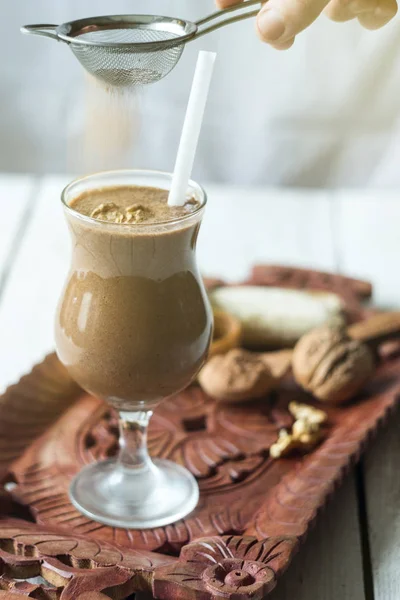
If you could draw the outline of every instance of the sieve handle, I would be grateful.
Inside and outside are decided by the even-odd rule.
[[[39,35],[42,36],[49,37],[56,40],[61,41],[57,34],[56,29],[59,25],[51,24],[36,24],[32,25],[28,25],[21,27],[21,32],[25,34]]]
[[[191,39],[195,39],[203,35],[225,26],[248,18],[255,17],[266,0],[246,0],[245,2],[241,2],[236,5],[231,6],[223,10],[217,11],[206,17],[195,22],[195,23],[199,29],[198,30]],[[203,29],[199,27],[218,19],[223,19],[210,25]],[[239,13],[229,18],[223,18],[231,12]],[[249,8],[258,5],[257,9],[248,10]]]

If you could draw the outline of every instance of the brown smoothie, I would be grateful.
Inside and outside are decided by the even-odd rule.
[[[205,361],[212,334],[212,316],[195,259],[195,247],[203,210],[195,200],[190,200],[182,207],[168,207],[167,191],[155,188],[132,186],[116,186],[83,192],[72,200],[66,212],[73,243],[72,265],[58,310],[56,325],[56,342],[58,355],[73,377],[84,389],[110,402],[119,409],[132,410],[150,407],[189,384]]]

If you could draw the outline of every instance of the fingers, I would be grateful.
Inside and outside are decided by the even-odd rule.
[[[295,39],[294,37],[284,42],[279,43],[279,42],[272,44],[271,45],[277,50],[285,50],[289,49],[294,43]]]
[[[396,0],[378,0],[378,5],[374,11],[368,11],[364,13],[358,15],[358,20],[362,26],[368,29],[377,29],[383,26],[389,22],[396,14],[398,9]]]
[[[217,7],[220,9],[228,8],[228,7],[241,3],[242,0],[216,0]]]
[[[361,25],[368,29],[377,29],[389,22],[397,13],[397,0],[269,0],[260,11],[256,20],[256,31],[261,40],[268,43],[278,50],[288,49],[292,46],[296,35],[313,23],[323,10],[331,20],[336,21],[347,21],[356,17]],[[216,0],[218,7],[222,9],[239,3],[243,0]]]
[[[331,0],[325,9],[324,13],[327,17],[333,21],[338,22],[344,22],[353,19],[355,15],[354,11],[351,6],[352,3],[351,0],[348,3],[343,0]],[[357,1],[359,0],[352,0]]]
[[[296,35],[311,24],[320,14],[328,3],[328,0],[269,0],[261,10],[256,21],[256,29],[259,36],[262,40],[272,45],[278,49],[283,49],[291,46]]]
[[[362,26],[369,29],[376,29],[383,26],[394,17],[397,11],[397,4],[396,0],[331,0],[327,6],[324,12],[331,20],[338,21],[346,21],[357,17]]]

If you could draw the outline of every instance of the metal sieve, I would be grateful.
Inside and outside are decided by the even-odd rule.
[[[174,68],[181,56],[186,43],[221,27],[256,15],[262,4],[262,0],[248,0],[242,3],[214,13],[195,22],[169,17],[150,15],[120,15],[86,18],[59,25],[48,24],[28,25],[21,28],[23,33],[45,36],[67,43],[84,68],[92,75],[108,85],[120,87],[149,84],[162,79]],[[256,11],[252,8],[256,5],[260,5]],[[233,16],[226,15],[235,12]]]

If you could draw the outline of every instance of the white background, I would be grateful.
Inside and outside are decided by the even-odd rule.
[[[335,24],[322,17],[312,28],[300,35],[293,48],[287,52],[278,52],[260,43],[254,33],[254,20],[232,26],[188,44],[180,63],[167,79],[129,98],[126,103],[134,117],[134,125],[123,143],[101,134],[116,128],[116,105],[104,93],[91,91],[89,101],[81,67],[66,45],[43,38],[23,36],[18,32],[21,24],[43,22],[59,23],[85,16],[123,12],[151,12],[193,19],[213,12],[213,0],[44,0],[0,0],[2,11],[0,26],[0,171],[45,173],[84,172],[106,167],[125,166],[172,169],[197,52],[201,48],[218,50],[218,59],[195,169],[195,176],[204,181],[236,183],[329,187],[343,186],[396,187],[400,182],[399,156],[400,66],[400,18],[379,32],[365,32],[355,23]]]

